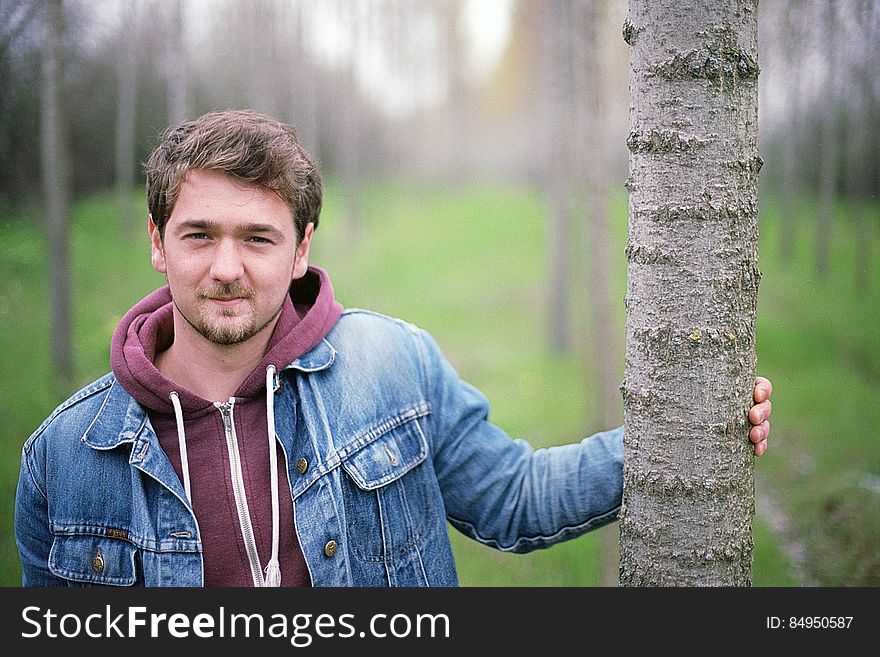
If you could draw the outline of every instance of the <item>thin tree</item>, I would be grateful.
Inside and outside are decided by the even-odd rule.
[[[819,188],[819,207],[816,230],[815,261],[816,274],[819,281],[823,282],[827,280],[829,273],[829,253],[835,221],[835,207],[838,188],[838,169],[840,158],[840,134],[838,118],[839,104],[837,98],[839,70],[838,65],[840,58],[834,39],[837,28],[836,4],[829,2],[820,9],[827,64],[824,87],[831,100],[821,109],[820,165]]]
[[[309,28],[305,15],[307,10],[300,2],[292,4],[293,20],[292,18],[293,37],[289,45],[290,49],[288,56],[290,60],[289,75],[292,119],[300,140],[311,153],[318,153],[318,124],[317,77],[314,64],[305,46],[305,41]]]
[[[574,33],[581,38],[572,39],[577,106],[583,109],[576,116],[577,169],[586,198],[586,211],[580,223],[586,243],[586,266],[583,275],[583,289],[589,301],[585,330],[589,352],[587,373],[589,397],[595,406],[594,426],[585,428],[585,436],[600,427],[619,426],[622,411],[617,390],[620,384],[619,351],[622,336],[616,323],[612,302],[612,261],[609,201],[611,149],[608,140],[613,130],[611,123],[612,105],[610,59],[606,35],[610,8],[606,0],[576,0],[571,23]],[[617,585],[619,535],[616,523],[602,530],[603,585]]]
[[[62,0],[52,0],[45,5],[45,45],[42,64],[40,135],[42,180],[44,192],[48,246],[49,292],[51,340],[51,351],[54,369],[58,373],[61,387],[65,387],[73,381],[74,365],[71,335],[72,331],[68,225],[69,221],[69,198],[70,194],[69,171],[61,102],[61,68],[64,33],[64,13]]]
[[[545,158],[543,187],[548,209],[547,217],[550,276],[548,295],[548,327],[551,348],[564,353],[572,347],[572,324],[569,297],[571,282],[571,260],[569,252],[572,184],[571,117],[574,90],[571,67],[573,49],[571,20],[573,12],[573,0],[553,0],[543,5],[541,14],[544,70],[541,79],[544,86],[542,114],[544,118]]]
[[[115,142],[115,181],[118,212],[123,228],[129,236],[134,233],[135,209],[132,196],[135,180],[136,141],[135,130],[137,107],[137,59],[138,49],[129,43],[120,43],[117,67],[116,119]],[[127,0],[121,20],[133,31],[138,25],[138,0]],[[119,30],[127,41],[131,38],[127,30]]]
[[[335,7],[338,18],[352,38],[353,49],[357,54],[344,64],[340,72],[334,100],[338,105],[339,130],[334,145],[344,205],[344,218],[346,229],[346,239],[354,240],[359,231],[362,211],[362,171],[361,136],[364,120],[359,91],[358,64],[366,50],[369,36],[364,25],[369,14],[369,7],[361,0],[354,2],[343,2],[337,0]]]
[[[800,201],[801,185],[798,176],[798,135],[797,126],[801,126],[801,90],[803,86],[802,72],[798,62],[803,55],[803,17],[798,15],[799,8],[795,4],[786,3],[773,7],[781,11],[781,27],[778,31],[779,42],[785,43],[783,50],[783,60],[786,70],[782,75],[784,80],[787,112],[791,128],[781,139],[781,180],[779,220],[780,224],[779,255],[783,263],[789,265],[793,262],[795,253],[797,220],[800,213]]]
[[[625,438],[624,494],[620,525],[620,583],[625,586],[750,586],[754,497],[753,453],[749,446],[747,413],[750,406],[756,365],[754,332],[759,273],[757,265],[757,191],[760,162],[757,145],[757,0],[702,0],[684,5],[674,0],[630,0],[623,36],[630,45],[631,70],[629,213],[627,253],[626,351],[623,387]]]
[[[165,69],[168,115],[170,124],[177,124],[187,119],[190,113],[189,67],[188,63],[189,59],[186,41],[187,35],[186,26],[187,16],[182,0],[176,0],[171,4],[168,21]]]
[[[845,168],[845,179],[847,195],[855,218],[855,256],[853,260],[855,289],[859,294],[867,291],[872,250],[871,227],[872,213],[876,213],[868,199],[872,185],[871,176],[880,172],[875,158],[873,170],[869,164],[880,142],[870,127],[880,113],[875,66],[880,50],[878,46],[880,14],[876,3],[868,0],[863,1],[852,8],[854,20],[850,20],[850,33],[847,43],[863,42],[868,51],[868,57],[854,57],[852,51],[848,53],[850,60],[847,67],[854,71],[853,80],[856,84],[855,95],[859,100],[857,106],[849,110],[850,116],[848,134],[848,156],[861,164],[855,166],[851,164]]]

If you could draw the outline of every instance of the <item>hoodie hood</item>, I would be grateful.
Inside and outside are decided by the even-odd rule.
[[[168,285],[150,294],[135,305],[123,317],[112,335],[110,359],[112,370],[123,387],[132,397],[149,410],[164,413],[174,413],[170,397],[172,392],[177,392],[184,413],[190,417],[197,417],[213,409],[213,403],[200,397],[165,378],[155,367],[154,362],[157,353],[169,347],[173,341],[173,305]],[[235,397],[254,397],[264,388],[266,368],[273,364],[277,372],[321,342],[340,317],[343,307],[335,300],[329,276],[320,267],[310,266],[303,277],[293,281],[262,361],[243,381],[235,393]]]

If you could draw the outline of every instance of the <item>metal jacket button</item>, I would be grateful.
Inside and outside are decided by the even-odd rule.
[[[96,573],[101,573],[104,569],[105,563],[100,549],[97,549],[94,557],[91,564],[92,569]]]
[[[301,475],[305,474],[308,468],[308,462],[306,458],[302,457],[297,460],[296,466],[297,470]]]
[[[331,540],[327,542],[324,548],[324,552],[327,557],[332,557],[336,554],[338,547],[337,542],[331,539]]]

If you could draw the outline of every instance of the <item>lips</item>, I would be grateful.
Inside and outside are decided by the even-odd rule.
[[[244,297],[221,298],[211,297],[210,300],[219,305],[225,307],[231,307],[239,304],[245,301]]]

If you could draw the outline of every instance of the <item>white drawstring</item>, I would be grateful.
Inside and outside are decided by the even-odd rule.
[[[272,551],[270,560],[265,569],[265,586],[280,587],[281,579],[280,566],[278,557],[279,551],[279,521],[280,515],[278,497],[277,452],[277,442],[275,433],[274,410],[274,377],[276,370],[275,365],[269,365],[266,370],[266,396],[267,418],[267,429],[269,445],[271,492],[272,500]]]
[[[272,365],[268,365],[266,372],[266,397],[270,468],[270,474],[272,505],[272,550],[271,557],[265,569],[264,585],[268,587],[279,587],[281,583],[281,576],[279,558],[279,531],[280,516],[278,496],[277,451],[277,442],[275,434],[274,411],[274,376],[277,369]],[[170,397],[174,410],[176,422],[184,486],[187,498],[192,506],[191,488],[188,456],[181,403],[177,392],[171,391]]]
[[[172,391],[169,395],[174,408],[178,438],[179,447],[184,487],[187,498],[192,506],[192,501],[190,481],[190,475],[188,463],[188,455],[183,420],[182,409],[177,391]]]

